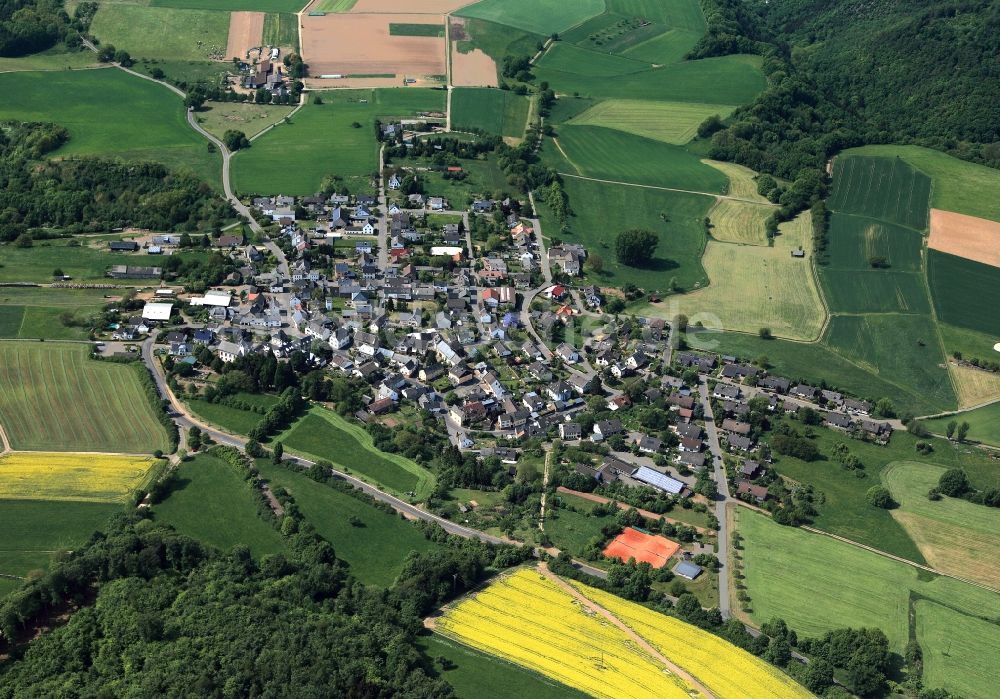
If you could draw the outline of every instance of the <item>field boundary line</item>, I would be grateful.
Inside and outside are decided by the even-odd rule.
[[[591,177],[582,175],[575,175],[570,173],[558,172],[559,175],[574,178],[602,183],[665,191],[677,192],[710,197],[717,199],[723,199],[772,208],[778,208],[778,204],[764,203],[744,198],[721,194],[708,192],[650,185]],[[566,156],[568,161],[576,167],[576,165]],[[565,156],[565,152],[559,147],[560,152]]]
[[[0,456],[4,455],[13,451],[11,447],[5,431],[3,427],[2,423],[0,423],[0,448]]]
[[[566,152],[562,147],[557,137],[553,136],[551,139],[559,151],[569,164],[576,169],[578,173],[583,171],[572,161]],[[582,175],[573,175],[566,173],[559,172],[558,174],[562,176],[577,177],[582,177]]]

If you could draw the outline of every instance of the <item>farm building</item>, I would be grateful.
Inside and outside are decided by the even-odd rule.
[[[114,265],[109,270],[107,274],[111,277],[117,279],[143,279],[160,278],[162,271],[160,267],[145,267],[121,265]]]
[[[139,244],[134,241],[109,241],[109,248],[111,251],[122,252],[135,252],[139,250]]]
[[[209,290],[203,296],[197,297],[191,297],[189,301],[190,305],[195,306],[210,306],[229,307],[232,296],[230,292],[218,290]]]
[[[143,308],[142,317],[144,319],[158,321],[168,321],[172,312],[173,304],[164,302],[147,302]]]

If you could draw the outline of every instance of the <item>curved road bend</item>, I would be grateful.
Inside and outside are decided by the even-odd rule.
[[[379,489],[353,476],[335,469],[331,469],[334,476],[349,483],[377,500],[388,504],[398,511],[410,517],[437,524],[449,533],[466,538],[473,538],[493,544],[508,544],[517,543],[476,530],[453,522],[426,511]],[[149,339],[142,343],[142,355],[144,363],[151,372],[159,394],[169,402],[174,414],[172,418],[179,427],[186,429],[196,426],[219,444],[244,448],[247,440],[221,431],[202,422],[193,417],[168,388],[165,378],[153,355],[153,340]],[[579,561],[574,561],[574,565],[583,572],[603,579],[607,577],[607,572]],[[291,460],[305,466],[314,466],[315,462],[294,456]],[[536,557],[540,549],[535,549]]]

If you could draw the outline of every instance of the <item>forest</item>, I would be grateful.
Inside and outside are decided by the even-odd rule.
[[[56,229],[65,233],[103,231],[130,226],[164,231],[214,229],[220,226],[231,213],[229,205],[217,197],[207,184],[187,173],[171,171],[160,164],[89,157],[43,160],[48,155],[66,143],[70,136],[63,127],[52,124],[5,122],[0,125],[0,187],[5,193],[4,207],[0,215],[0,241],[13,241],[37,228]]]

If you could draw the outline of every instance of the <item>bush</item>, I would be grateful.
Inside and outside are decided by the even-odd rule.
[[[866,494],[866,499],[871,506],[883,509],[890,509],[896,505],[888,489],[880,485],[870,487]]]
[[[960,497],[968,492],[971,488],[966,473],[960,469],[954,468],[948,470],[940,477],[939,482],[938,489],[942,494],[954,497]]]

